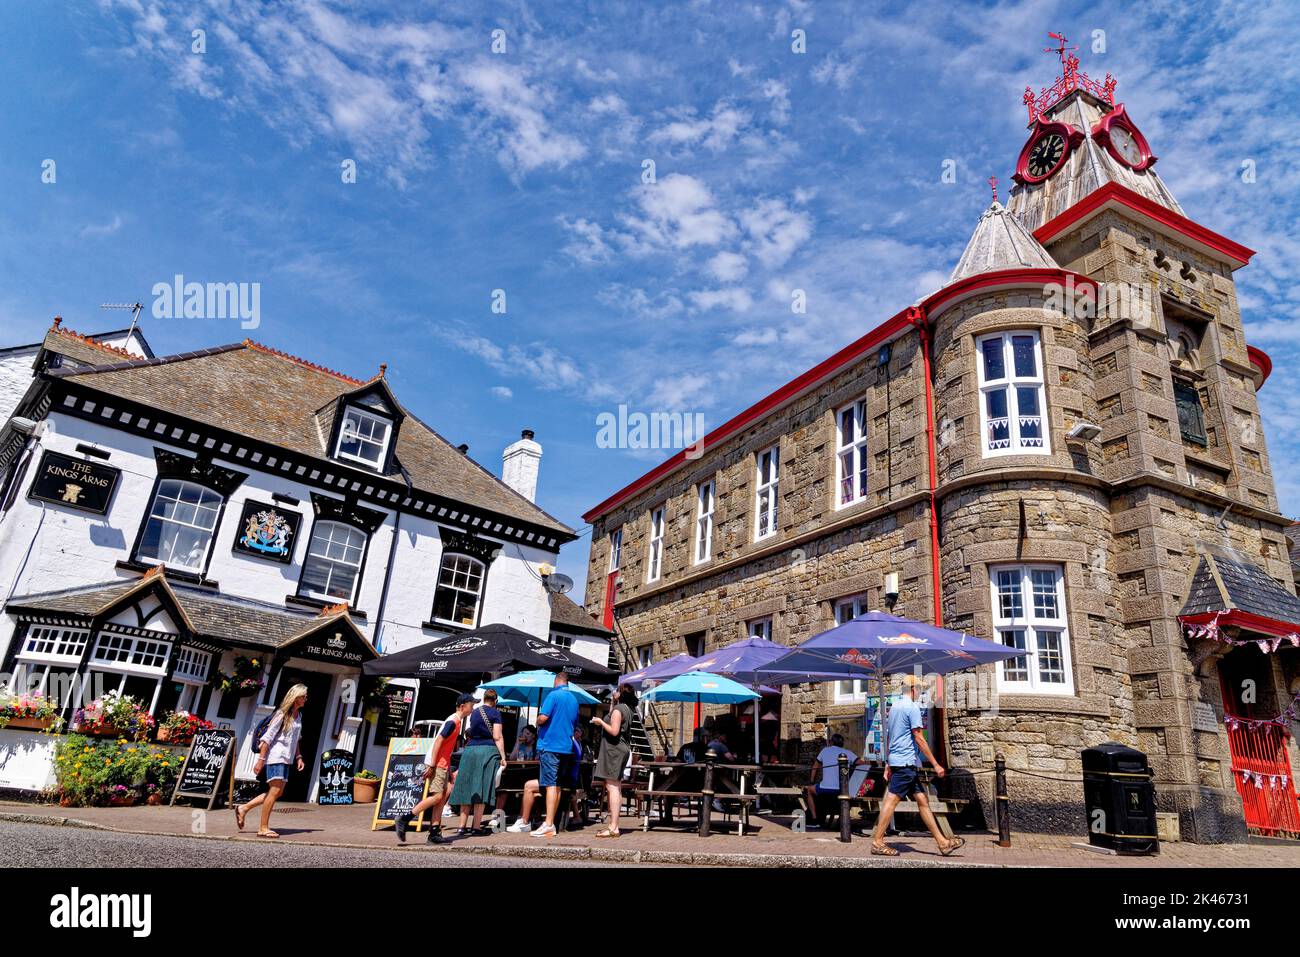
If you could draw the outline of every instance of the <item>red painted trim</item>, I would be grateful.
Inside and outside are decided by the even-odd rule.
[[[1264,351],[1254,346],[1247,345],[1247,350],[1249,361],[1260,370],[1262,376],[1258,385],[1257,389],[1261,387],[1267,380],[1271,374],[1273,367],[1271,359]]]
[[[614,628],[614,619],[615,601],[617,588],[616,584],[619,573],[616,569],[607,575],[606,587],[603,611],[603,624],[606,629],[612,632]]]
[[[1049,179],[1065,166],[1073,151],[1085,138],[1083,133],[1071,124],[1055,121],[1044,121],[1041,116],[1035,119],[1033,128],[1018,157],[1016,171],[1013,175],[1012,180],[1022,185],[1038,185]],[[1045,136],[1054,133],[1060,135],[1064,142],[1061,157],[1051,170],[1040,176],[1034,176],[1028,169],[1029,156],[1035,143]]]
[[[1091,134],[1093,139],[1107,150],[1117,163],[1136,171],[1142,171],[1151,167],[1158,159],[1152,153],[1147,140],[1127,114],[1124,104],[1119,104],[1092,127]],[[1123,128],[1131,134],[1142,155],[1141,161],[1136,165],[1131,164],[1120,154],[1111,137],[1111,129],[1116,126]]]
[[[900,312],[865,335],[751,406],[706,435],[702,441],[691,447],[693,461],[707,451],[883,343],[908,330],[912,325],[909,315],[914,306]],[[934,315],[953,301],[981,290],[996,287],[1026,286],[1037,287],[1055,282],[1096,288],[1096,282],[1088,277],[1063,269],[1032,269],[1026,268],[991,272],[969,277],[935,292],[918,306],[928,315]],[[687,461],[687,450],[681,450],[584,514],[583,520],[589,523],[674,471]]]
[[[1280,637],[1285,637],[1290,634],[1300,632],[1300,623],[1293,623],[1254,614],[1237,609],[1230,609],[1220,612],[1210,612],[1177,617],[1182,624],[1201,625],[1214,620],[1217,614],[1220,625],[1232,625],[1244,628],[1249,631]]]
[[[1063,232],[1099,211],[1109,202],[1114,202],[1147,217],[1181,235],[1212,250],[1241,265],[1247,264],[1256,252],[1206,228],[1117,183],[1111,182],[1098,189],[1034,231],[1034,237],[1045,245]]]
[[[939,549],[939,536],[936,493],[937,489],[937,458],[933,406],[933,391],[931,361],[931,343],[929,331],[929,317],[923,308],[909,309],[909,318],[918,331],[922,351],[926,409],[926,426],[929,481],[929,520],[931,539],[932,581],[934,625],[942,628],[943,620]]]

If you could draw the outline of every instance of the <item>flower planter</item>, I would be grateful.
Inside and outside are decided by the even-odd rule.
[[[133,794],[127,796],[110,798],[109,802],[110,806],[117,807],[128,807],[133,806],[136,802],[136,796]]]
[[[153,793],[148,796],[145,803],[150,806],[159,806],[163,804],[163,797],[161,793]]]
[[[193,738],[193,734],[177,733],[174,734],[170,729],[164,728],[157,733],[157,742],[160,744],[168,744],[179,747],[188,747],[192,742]]]
[[[12,729],[26,729],[42,731],[47,730],[53,723],[55,719],[51,718],[22,717],[9,719],[5,727]]]
[[[376,779],[353,778],[353,802],[359,804],[374,803],[377,799],[380,781]]]

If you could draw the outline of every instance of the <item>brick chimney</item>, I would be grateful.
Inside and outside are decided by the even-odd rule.
[[[503,453],[502,481],[530,501],[535,501],[537,482],[542,448],[534,439],[533,430],[524,429],[521,434],[521,438],[507,447]]]

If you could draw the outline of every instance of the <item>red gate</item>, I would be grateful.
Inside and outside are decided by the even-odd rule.
[[[1251,832],[1270,837],[1300,838],[1300,814],[1287,749],[1288,734],[1284,728],[1273,724],[1241,724],[1227,726],[1233,778],[1244,805],[1246,825]]]

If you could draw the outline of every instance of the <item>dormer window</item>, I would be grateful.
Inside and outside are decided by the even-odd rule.
[[[343,420],[339,433],[338,443],[335,453],[337,458],[356,462],[376,470],[384,466],[392,429],[391,421],[383,417],[363,410],[354,406],[346,406],[343,411]]]

